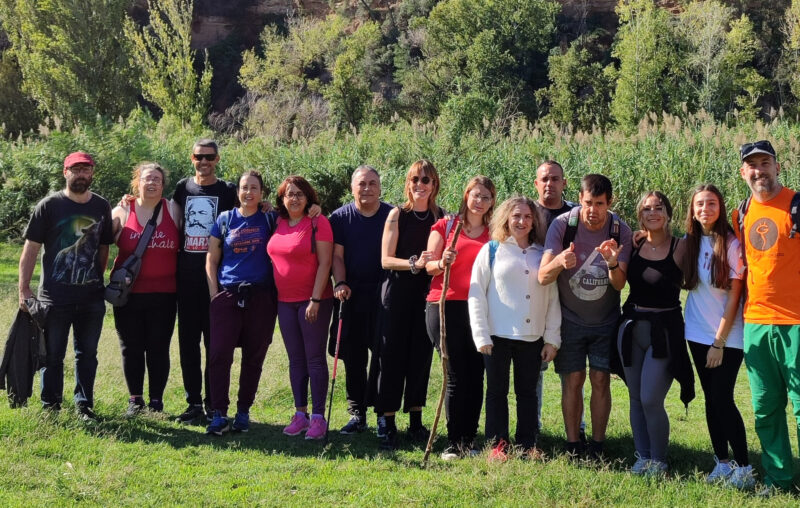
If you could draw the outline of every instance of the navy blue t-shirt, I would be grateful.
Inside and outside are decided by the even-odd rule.
[[[222,258],[219,265],[217,276],[220,286],[233,286],[245,282],[257,285],[273,285],[272,265],[266,250],[266,244],[274,229],[274,223],[269,215],[259,212],[244,218],[239,212],[237,207],[228,212],[220,215],[211,228],[210,235],[222,240],[223,229],[227,231],[222,245]],[[227,226],[222,225],[227,219]]]
[[[353,289],[357,286],[370,285],[379,286],[384,278],[384,271],[381,265],[381,245],[384,226],[388,215],[392,208],[389,204],[381,202],[376,213],[369,217],[364,216],[359,212],[354,203],[349,203],[332,212],[329,219],[334,235],[334,243],[344,247],[344,260],[348,285]]]

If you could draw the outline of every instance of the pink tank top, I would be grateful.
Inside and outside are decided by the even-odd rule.
[[[176,225],[171,217],[166,200],[162,198],[162,220],[153,233],[148,246],[143,255],[141,269],[132,289],[132,293],[176,293],[176,270],[179,239],[179,233]],[[118,268],[134,251],[144,228],[139,223],[136,212],[136,204],[133,200],[128,218],[117,240],[118,254],[114,262],[114,269]]]

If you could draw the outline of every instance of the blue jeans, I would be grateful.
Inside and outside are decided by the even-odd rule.
[[[45,337],[47,353],[45,366],[41,370],[41,400],[44,405],[61,404],[63,397],[63,365],[71,326],[73,331],[73,343],[75,355],[75,373],[76,385],[74,391],[74,401],[77,406],[93,406],[93,390],[97,365],[97,348],[102,328],[105,311],[105,302],[101,299],[86,303],[65,305],[52,305],[46,318]]]

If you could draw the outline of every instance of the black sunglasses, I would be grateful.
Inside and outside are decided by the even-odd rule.
[[[217,156],[216,152],[215,154],[194,154],[192,155],[195,160],[200,161],[205,159],[207,161],[214,161]]]
[[[421,180],[422,184],[427,185],[431,183],[432,179],[428,176],[424,176],[420,178],[419,176],[413,176],[411,180],[413,184],[418,184]]]

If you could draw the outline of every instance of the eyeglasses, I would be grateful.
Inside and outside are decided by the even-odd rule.
[[[287,199],[301,199],[305,197],[304,193],[302,192],[288,192],[283,196]]]
[[[83,173],[87,174],[93,172],[94,168],[90,166],[73,166],[66,169],[73,174],[79,174]]]
[[[193,154],[192,156],[195,160],[200,161],[204,160],[208,161],[212,161],[215,160],[218,154],[214,153],[215,154]]]
[[[162,184],[163,182],[162,178],[158,177],[148,177],[141,180],[145,183],[152,184]]]
[[[468,196],[472,199],[479,202],[489,202],[492,200],[492,196],[490,195],[472,194],[472,193]]]
[[[431,184],[432,180],[429,176],[424,176],[420,178],[419,176],[416,176],[412,177],[411,182],[416,185],[417,184],[421,181],[422,184],[426,185]]]

